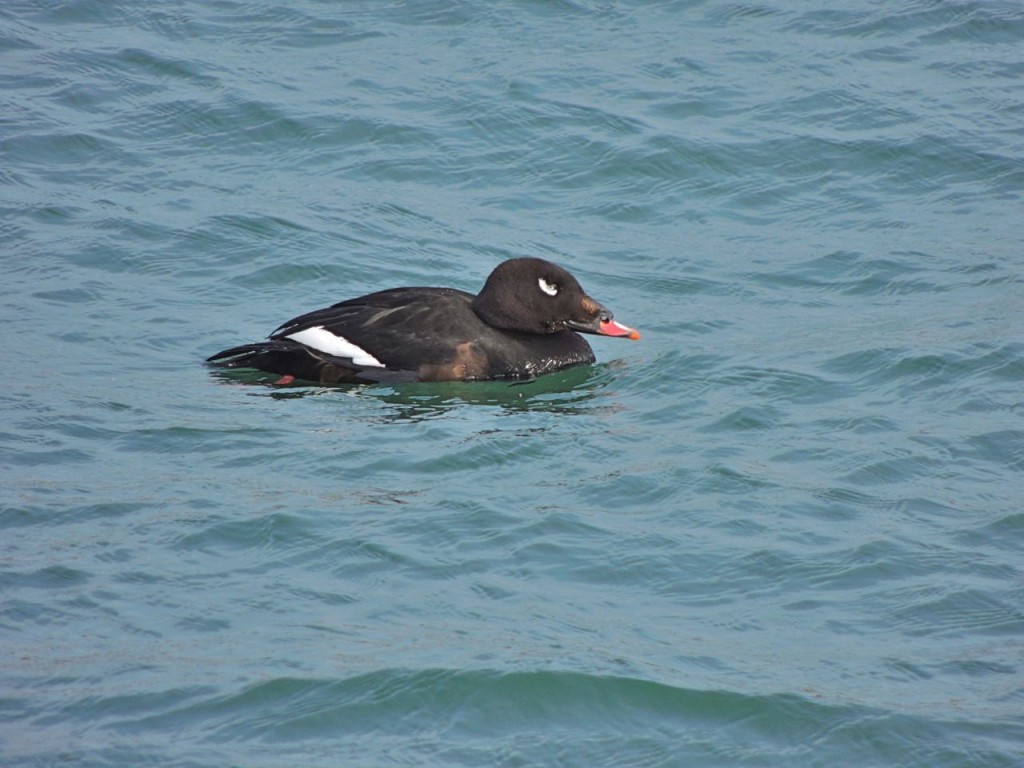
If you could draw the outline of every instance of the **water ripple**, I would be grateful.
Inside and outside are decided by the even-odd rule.
[[[0,389],[0,740],[5,768],[75,765],[675,765],[1011,766],[1021,764],[1021,480],[1024,464],[1020,191],[1024,14],[1014,2],[612,4],[590,0],[531,3],[148,3],[10,1],[1,4],[0,241],[6,365]],[[477,290],[495,263],[515,255],[538,255],[568,265],[590,292],[644,334],[638,344],[591,338],[600,363],[531,382],[345,387],[274,387],[257,375],[211,375],[201,359],[227,344],[258,338],[295,313],[388,286],[423,284]]]
[[[622,677],[587,675],[552,670],[524,673],[430,669],[420,671],[386,668],[337,680],[275,677],[223,694],[195,686],[146,694],[102,695],[68,703],[60,714],[67,722],[76,722],[85,708],[115,740],[145,733],[187,734],[209,759],[227,755],[226,744],[237,754],[256,755],[269,748],[280,756],[330,752],[337,758],[362,762],[364,756],[354,739],[386,735],[393,743],[389,759],[424,764],[475,764],[505,754],[527,762],[547,762],[553,746],[572,752],[573,764],[674,766],[680,759],[736,762],[743,754],[771,752],[797,762],[831,756],[840,761],[852,751],[877,757],[914,748],[918,757],[906,764],[925,766],[957,760],[989,760],[1001,738],[1019,731],[1019,725],[954,720],[936,725],[899,713],[817,701],[813,691],[803,694],[747,695],[732,691],[707,691]],[[962,738],[961,747],[934,748],[939,729],[951,730]],[[625,741],[608,741],[608,727],[633,734]],[[36,715],[37,722],[46,723],[51,717]],[[666,732],[686,738],[665,739]],[[142,760],[152,747],[142,746]]]

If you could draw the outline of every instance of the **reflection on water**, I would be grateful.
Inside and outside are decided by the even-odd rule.
[[[593,400],[596,394],[614,380],[615,363],[590,366],[580,366],[534,379],[518,381],[486,381],[418,382],[395,384],[363,384],[315,385],[299,383],[281,386],[273,385],[278,376],[257,371],[229,371],[212,368],[211,375],[227,384],[251,386],[256,394],[282,400],[321,396],[346,395],[350,397],[370,398],[390,407],[379,415],[382,420],[390,422],[416,422],[441,417],[457,406],[496,406],[507,411],[537,411],[570,414],[593,410]]]

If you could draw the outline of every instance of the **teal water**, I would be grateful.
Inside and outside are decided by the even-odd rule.
[[[0,309],[5,329],[0,408],[0,764],[14,768],[53,766],[1021,766],[1024,758],[1024,7],[1016,2],[491,2],[13,2],[0,5]],[[374,289],[422,283],[476,290],[497,261],[522,254],[561,262],[643,339],[593,341],[599,364],[530,382],[277,389],[205,369],[202,358],[231,344],[258,339],[295,314]]]

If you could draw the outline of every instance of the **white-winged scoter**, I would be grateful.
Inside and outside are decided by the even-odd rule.
[[[299,379],[324,383],[517,379],[531,378],[573,366],[594,363],[593,349],[577,332],[638,339],[639,332],[615,321],[611,312],[587,295],[569,271],[539,258],[508,259],[493,270],[478,296],[451,288],[408,287],[383,290],[296,317],[276,329],[266,341],[234,347],[210,356],[207,361],[222,368],[252,368],[281,375],[281,384]]]

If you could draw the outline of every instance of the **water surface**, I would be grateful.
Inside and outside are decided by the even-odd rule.
[[[569,766],[1015,766],[1024,762],[1024,498],[1022,193],[1024,189],[1024,11],[1017,2],[801,3],[163,3],[10,1],[0,8],[0,293],[5,332],[0,407],[0,752],[4,766],[564,765]],[[206,370],[202,358],[229,345],[259,339],[289,317],[351,296],[396,285],[447,285],[475,292],[496,262],[523,254],[561,262],[643,340],[595,339],[598,364],[526,383],[277,388]]]

